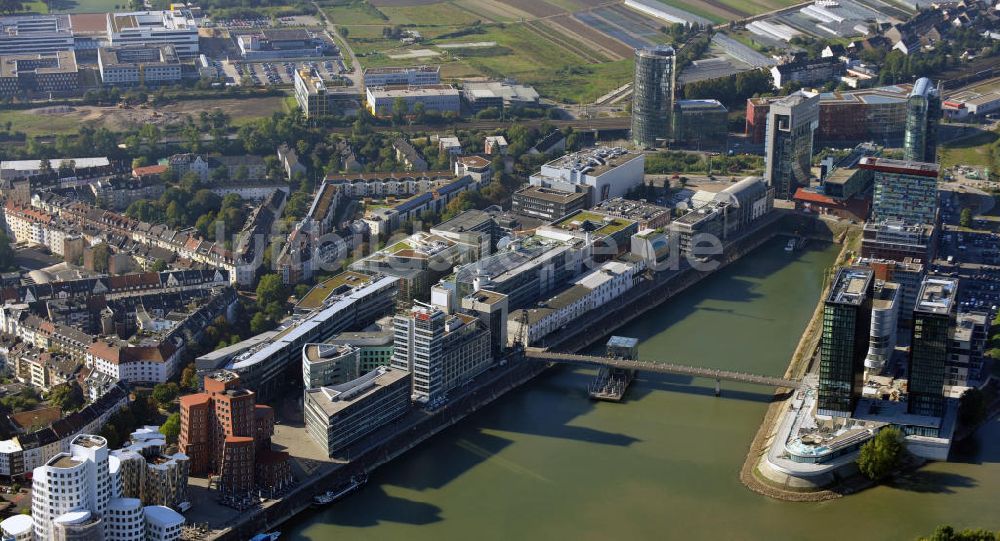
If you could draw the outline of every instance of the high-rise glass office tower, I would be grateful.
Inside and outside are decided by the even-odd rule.
[[[861,392],[863,381],[864,360],[868,351],[874,284],[873,272],[869,269],[857,268],[841,268],[836,275],[828,297],[825,301],[820,354],[820,378],[817,399],[817,414],[832,416],[850,416],[856,401]]]
[[[819,109],[819,95],[812,95],[799,91],[772,103],[767,117],[766,138],[766,157],[765,178],[775,191],[775,198],[789,200],[793,198],[798,187],[807,185],[810,177],[814,130],[818,127]]]
[[[674,49],[668,46],[635,49],[635,75],[633,87],[632,116],[632,140],[637,147],[651,148],[668,138],[672,128],[671,116],[673,111],[676,76],[676,59]]]
[[[910,225],[935,224],[939,204],[938,187],[939,166],[937,164],[872,157],[864,157],[858,167],[872,172],[874,183],[874,192],[871,222],[881,222],[887,220],[900,221]]]
[[[941,417],[944,412],[944,385],[946,369],[949,354],[950,332],[955,320],[955,298],[959,284],[955,279],[933,277],[924,279],[914,309],[910,357],[909,361],[908,400],[908,412],[912,414]]]
[[[940,94],[929,78],[921,78],[916,81],[908,99],[906,125],[904,137],[904,156],[906,160],[925,162],[936,162],[936,155],[938,123],[942,113]]]

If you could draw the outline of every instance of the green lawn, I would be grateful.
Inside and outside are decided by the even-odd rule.
[[[956,165],[962,165],[982,167],[992,167],[990,152],[992,145],[1000,136],[995,132],[984,132],[975,136],[965,139],[953,144],[942,145],[940,151],[940,161],[943,168],[952,167]]]
[[[48,13],[48,9],[43,2],[35,0],[37,1],[23,2],[23,7],[26,11],[26,12],[43,14]]]
[[[53,12],[86,13],[102,13],[126,9],[129,3],[125,0],[55,0],[51,3]]]
[[[324,5],[323,9],[333,24],[338,25],[387,25],[391,24],[379,15],[380,11],[369,4],[364,4],[356,2],[338,2],[334,5]]]
[[[76,119],[60,115],[43,115],[32,113],[28,111],[14,110],[10,111],[0,111],[0,125],[8,121],[12,122],[12,131],[18,131],[23,132],[29,136],[35,136],[64,133],[76,133],[80,124]]]

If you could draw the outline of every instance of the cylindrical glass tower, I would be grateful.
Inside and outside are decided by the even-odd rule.
[[[636,49],[632,109],[632,141],[639,148],[652,148],[666,140],[669,136],[674,97],[676,59],[674,49],[668,46]]]

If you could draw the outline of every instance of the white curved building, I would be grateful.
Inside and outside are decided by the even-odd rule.
[[[864,364],[866,374],[879,375],[890,361],[897,342],[897,326],[901,294],[898,284],[891,282],[882,282],[876,285],[873,301],[870,331],[869,348]]]
[[[5,539],[11,539],[15,541],[33,541],[33,522],[31,517],[27,515],[14,515],[0,522],[0,534]]]
[[[76,511],[87,510],[99,514],[103,513],[111,496],[111,484],[109,471],[107,443],[104,438],[94,435],[79,435],[70,444],[71,453],[61,453],[55,456],[44,465],[36,468],[33,473],[32,500],[32,514],[36,539],[50,539],[56,536],[52,528],[55,520],[63,515]]]
[[[138,498],[115,498],[109,503],[104,516],[106,524],[106,539],[143,539],[146,528],[142,503]]]
[[[56,541],[90,541],[102,539],[104,526],[102,520],[87,510],[79,510],[66,513],[57,517],[52,523],[52,537],[43,539],[52,539]]]
[[[181,534],[181,529],[185,521],[184,517],[179,513],[165,506],[148,506],[143,509],[144,516],[146,540],[151,541],[173,541],[179,539]]]
[[[32,517],[34,539],[63,541],[102,539],[106,541],[142,541],[146,539],[171,540],[179,538],[183,517],[178,514],[169,515],[161,511],[154,511],[155,525],[149,522],[149,516],[140,499],[121,497],[132,460],[110,455],[104,437],[82,434],[72,440],[69,453],[59,453],[44,465],[34,469],[32,493]],[[150,537],[147,530],[155,526],[157,534]],[[11,527],[19,525],[12,522]]]

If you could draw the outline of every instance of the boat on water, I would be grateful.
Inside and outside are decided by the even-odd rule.
[[[265,533],[258,534],[251,538],[250,541],[277,541],[280,536],[280,530],[275,532]]]
[[[793,252],[796,246],[796,242],[794,238],[788,240],[788,242],[785,247],[785,251],[788,252]]]
[[[328,491],[313,498],[313,505],[318,506],[328,505],[348,495],[356,490],[367,482],[367,475],[362,474],[360,475],[352,476],[349,482],[337,490]]]

